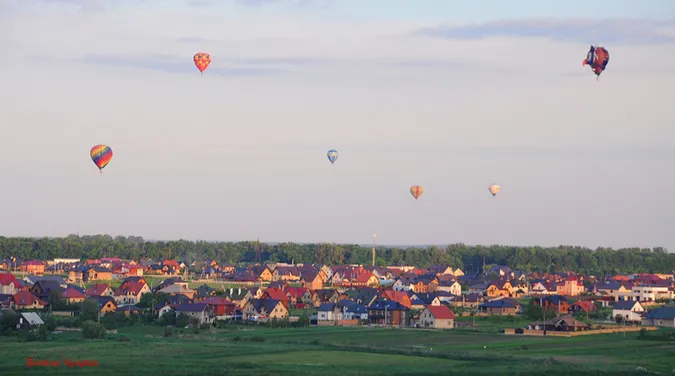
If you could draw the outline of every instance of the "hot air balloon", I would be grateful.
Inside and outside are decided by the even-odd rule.
[[[489,186],[489,191],[495,198],[496,194],[500,192],[500,186],[497,184],[493,184]]]
[[[199,52],[194,55],[193,58],[194,63],[202,75],[203,75],[203,73],[211,63],[211,58],[209,54],[207,53]]]
[[[327,157],[331,164],[333,164],[338,158],[338,154],[337,150],[332,149],[327,152]]]
[[[101,174],[103,169],[108,165],[111,160],[113,156],[112,150],[109,146],[100,144],[102,145],[97,145],[93,147],[90,151],[90,156],[92,160],[99,169]]]
[[[600,74],[605,70],[608,64],[609,60],[609,52],[604,47],[600,46],[595,46],[591,45],[587,55],[586,59],[583,60],[582,65],[583,66],[589,65],[594,73],[596,74],[596,80],[599,79]]]
[[[424,190],[421,186],[417,185],[414,185],[410,187],[410,192],[415,199],[416,200],[423,194]]]

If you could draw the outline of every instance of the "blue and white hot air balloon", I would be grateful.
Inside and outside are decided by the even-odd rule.
[[[334,150],[332,149],[327,152],[327,157],[328,159],[331,163],[332,164],[336,161],[338,157],[338,153],[337,150]]]

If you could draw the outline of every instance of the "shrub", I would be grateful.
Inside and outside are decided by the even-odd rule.
[[[89,320],[82,323],[82,330],[83,338],[90,339],[101,339],[105,337],[106,331],[105,327],[99,323]]]

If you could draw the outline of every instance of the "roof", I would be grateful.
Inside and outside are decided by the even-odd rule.
[[[7,285],[13,284],[15,288],[20,288],[21,286],[20,282],[19,282],[13,274],[9,273],[0,273],[0,285],[5,286],[9,286]]]
[[[176,312],[202,312],[206,309],[208,305],[203,303],[184,303],[176,306],[175,309]]]
[[[44,322],[37,313],[33,312],[22,312],[20,315],[31,325],[40,325],[44,324]]]
[[[613,305],[613,309],[618,310],[631,310],[634,308],[636,304],[639,305],[639,302],[635,301],[618,301]]]
[[[318,309],[319,312],[324,311],[332,311],[336,309],[337,305],[336,303],[323,303],[325,304],[321,304]]]
[[[675,306],[666,306],[649,311],[647,315],[647,319],[656,319],[675,320]]]
[[[435,319],[453,319],[456,317],[448,306],[441,305],[443,306],[428,306],[427,305],[426,310],[430,312]]]
[[[87,299],[88,300],[89,300],[97,302],[98,306],[99,309],[103,308],[107,303],[112,302],[115,307],[117,307],[117,304],[113,298],[109,296],[92,296]]]
[[[95,284],[91,286],[86,290],[85,295],[90,296],[98,296],[103,295],[104,292],[108,289],[110,289],[110,286],[106,284]]]
[[[16,305],[26,306],[31,305],[37,302],[41,305],[46,305],[46,303],[37,298],[37,297],[28,291],[23,290],[13,295],[13,300]]]
[[[488,302],[481,303],[480,305],[481,307],[490,308],[515,308],[519,305],[517,301],[511,299],[505,298],[506,299],[501,299]]]

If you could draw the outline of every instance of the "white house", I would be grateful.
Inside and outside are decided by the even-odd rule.
[[[642,286],[632,286],[631,290],[625,291],[618,291],[616,294],[616,299],[620,301],[625,300],[645,302],[653,302],[660,299],[669,299],[673,298],[672,293],[667,286],[644,285]]]
[[[336,303],[325,303],[320,305],[318,309],[317,318],[318,321],[337,321],[343,319],[343,311],[338,307]]]
[[[614,304],[612,313],[612,317],[625,322],[640,322],[642,318],[641,315],[645,310],[643,306],[637,301],[619,301]]]

